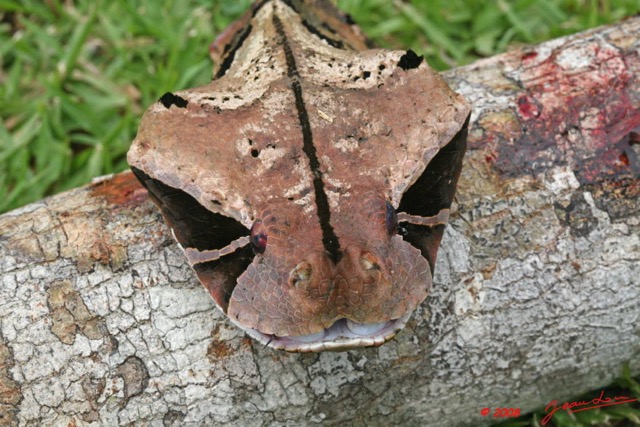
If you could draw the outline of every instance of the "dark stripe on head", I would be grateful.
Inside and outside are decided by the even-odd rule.
[[[323,33],[307,21],[303,19],[302,23],[309,32],[317,36],[321,39],[324,40],[331,46],[338,49],[344,49],[344,44],[341,40],[337,40],[330,37]],[[330,29],[330,27],[326,25],[323,26]]]
[[[251,32],[253,26],[249,25],[240,33],[241,34],[230,43],[225,46],[224,50],[225,54],[224,59],[219,69],[214,77],[216,79],[222,77],[230,67],[234,60],[236,52],[238,51]]]
[[[284,50],[287,67],[288,76],[291,80],[291,86],[294,93],[297,112],[302,131],[303,141],[303,151],[308,158],[313,176],[313,182],[318,215],[323,236],[323,246],[335,263],[339,261],[342,256],[338,239],[330,223],[330,209],[327,196],[324,190],[324,185],[320,168],[320,164],[313,141],[311,127],[306,107],[303,100],[300,79],[292,49],[287,40],[283,25],[277,14],[273,14],[273,23],[279,37]]]

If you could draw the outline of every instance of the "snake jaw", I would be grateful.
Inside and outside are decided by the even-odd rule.
[[[343,351],[356,348],[367,347],[377,347],[392,339],[405,325],[411,316],[412,312],[410,312],[400,318],[373,324],[361,324],[345,318],[339,319],[329,327],[317,333],[298,336],[286,336],[282,337],[275,335],[265,334],[255,329],[249,328],[241,324],[233,322],[244,330],[248,335],[264,345],[273,348],[293,352]]]

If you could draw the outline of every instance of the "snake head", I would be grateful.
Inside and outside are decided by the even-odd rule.
[[[413,311],[427,295],[431,285],[431,270],[429,264],[420,251],[398,235],[395,210],[389,202],[372,194],[359,196],[360,210],[343,209],[336,213],[335,230],[340,243],[338,255],[329,253],[322,244],[322,231],[313,215],[299,216],[289,219],[272,208],[267,210],[252,228],[252,236],[256,236],[256,257],[239,278],[230,300],[227,313],[230,319],[257,340],[273,348],[294,351],[344,350],[349,348],[380,345],[393,337],[404,325]]]
[[[229,319],[267,346],[293,351],[341,350],[382,344],[404,326],[412,312],[429,293],[437,251],[462,164],[470,106],[415,52],[368,49],[355,27],[324,2],[259,1],[230,33],[224,33],[213,52],[222,60],[213,81],[203,86],[165,95],[146,112],[127,157],[131,167],[158,206],[202,284]]]

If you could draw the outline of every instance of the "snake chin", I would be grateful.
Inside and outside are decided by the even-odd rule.
[[[300,336],[278,336],[261,333],[257,330],[239,325],[251,337],[268,347],[293,352],[343,351],[360,347],[374,347],[379,346],[393,338],[406,324],[412,313],[411,312],[402,317],[381,323],[365,324],[357,323],[345,318],[337,320],[328,328],[318,333]]]

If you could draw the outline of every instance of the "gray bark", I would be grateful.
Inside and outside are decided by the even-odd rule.
[[[480,414],[481,408],[520,408],[522,413],[606,385],[619,375],[623,363],[630,362],[632,374],[640,373],[640,148],[637,131],[640,124],[640,17],[612,26],[518,50],[445,73],[454,88],[472,100],[473,110],[470,147],[459,186],[456,210],[443,238],[432,292],[397,339],[378,348],[338,353],[290,354],[262,348],[223,318],[196,280],[152,203],[128,172],[0,215],[0,425],[43,425],[296,425],[317,423],[366,425],[476,425],[497,420]]]

